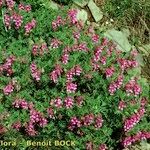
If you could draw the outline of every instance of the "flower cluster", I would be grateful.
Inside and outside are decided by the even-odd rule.
[[[12,93],[13,92],[15,88],[13,83],[11,82],[3,88],[3,93],[6,95],[8,95]]]
[[[47,113],[49,117],[50,118],[54,118],[54,112],[53,108],[49,107],[48,109],[47,107]]]
[[[4,21],[5,25],[9,30],[11,28],[11,24],[14,23],[16,29],[19,29],[21,26],[23,22],[23,18],[19,13],[18,15],[15,11],[13,14],[14,15],[9,16],[11,15],[5,14],[4,15]]]
[[[73,129],[77,128],[81,127],[81,121],[76,117],[72,117],[70,120],[68,127],[69,130],[75,130]]]
[[[128,94],[128,95],[133,94],[135,96],[139,95],[140,94],[142,89],[141,90],[140,84],[139,86],[136,80],[138,79],[132,79],[125,85],[125,89]]]
[[[99,41],[99,35],[95,34],[93,35],[92,36],[92,40],[94,43],[98,43]]]
[[[120,89],[123,83],[123,75],[119,75],[121,76],[118,76],[117,80],[112,82],[109,86],[109,91],[110,95],[113,95],[117,89]]]
[[[95,121],[95,125],[94,125],[96,129],[101,128],[103,123],[102,115],[100,113],[97,117],[96,115]]]
[[[7,76],[11,76],[13,73],[12,66],[15,60],[16,60],[15,56],[11,55],[13,56],[8,57],[5,62],[1,67],[0,65],[1,69],[1,73],[2,72],[6,73]]]
[[[127,147],[132,144],[140,141],[146,139],[150,139],[150,132],[143,131],[139,131],[139,132],[132,136],[125,137],[122,141],[122,145],[125,147]]]
[[[72,25],[73,23],[73,25],[77,23],[78,22],[77,17],[77,13],[79,12],[75,9],[72,9],[68,11],[68,16],[70,19]]]
[[[107,144],[101,144],[98,149],[99,150],[107,150],[108,149],[106,145]]]
[[[136,60],[129,60],[121,58],[119,58],[118,60],[118,64],[119,63],[122,70],[125,71],[125,70],[130,68],[134,68],[138,66],[138,64]]]
[[[77,42],[80,37],[80,32],[75,32],[74,30],[73,35],[74,38]]]
[[[55,68],[49,75],[51,80],[55,83],[57,83],[59,77],[62,73],[63,72],[62,68],[58,63],[55,67]]]
[[[31,74],[33,78],[37,81],[39,81],[41,76],[41,72],[37,67],[37,65],[33,62],[30,66]]]
[[[32,47],[32,52],[33,56],[38,56],[38,55],[42,56],[44,53],[48,51],[47,44],[46,43],[42,43],[41,45],[34,44]]]
[[[24,99],[16,99],[13,103],[12,105],[16,108],[26,109],[26,111],[29,107],[27,106],[29,106],[28,102]]]
[[[65,24],[65,20],[63,20],[61,16],[57,16],[56,21],[55,19],[52,23],[52,26],[53,30],[58,30],[56,29],[63,25]]]
[[[7,14],[4,14],[4,21],[5,25],[9,30],[11,27],[11,16]]]
[[[26,24],[24,28],[25,28],[25,35],[27,35],[35,28],[36,24],[36,20],[34,19],[31,20],[31,21]]]
[[[30,112],[30,118],[29,122],[25,125],[25,131],[26,131],[28,135],[33,136],[37,135],[38,132],[35,130],[35,125],[38,125],[39,127],[43,127],[47,125],[48,122],[46,118],[44,117],[43,116],[41,113],[34,109],[31,109]]]
[[[17,121],[12,124],[12,128],[17,130],[18,132],[22,126],[21,122],[19,121]]]
[[[64,101],[64,104],[67,109],[72,108],[74,103],[74,101],[72,97],[66,97]]]
[[[93,124],[94,120],[94,116],[91,112],[91,114],[88,114],[82,117],[81,119],[83,123],[84,126],[88,126],[92,124]]]
[[[3,4],[3,0],[0,0],[0,8]]]
[[[69,54],[66,52],[65,52],[62,54],[61,61],[63,64],[67,64],[69,60]]]
[[[6,0],[6,4],[9,10],[12,10],[14,8],[15,2],[16,1],[10,0]]]
[[[50,44],[52,48],[57,48],[63,43],[57,39],[52,39],[51,42],[51,44]]]
[[[82,68],[78,65],[75,66],[68,71],[66,75],[67,79],[67,81],[72,81],[74,75],[79,76],[80,76],[81,72],[82,72]]]
[[[31,5],[25,5],[22,3],[20,3],[19,6],[19,10],[23,10],[27,12],[30,12],[31,10]]]
[[[126,131],[126,132],[132,129],[141,119],[144,115],[145,111],[145,109],[144,108],[140,108],[137,112],[138,113],[133,114],[130,118],[127,118],[124,122],[124,131]]]
[[[77,89],[77,84],[75,83],[73,83],[69,81],[69,82],[66,83],[66,91],[69,93],[75,93],[75,92]]]
[[[102,127],[103,121],[101,114],[96,115],[98,116],[93,116],[95,115],[91,113],[83,116],[81,116],[81,119],[77,119],[77,117],[74,117],[70,119],[70,123],[69,124],[68,129],[73,130],[76,128],[78,128],[82,126],[87,126],[94,125],[95,129],[98,129]]]
[[[119,102],[118,109],[122,111],[125,107],[126,109],[126,103],[122,100],[120,101]]]
[[[114,75],[115,69],[114,67],[109,67],[111,68],[107,68],[106,67],[105,72],[107,78],[112,77],[113,73]]]
[[[17,28],[18,30],[21,26],[23,22],[23,17],[20,15],[16,13],[14,13],[11,18],[12,18],[13,23],[14,22],[16,30]]]

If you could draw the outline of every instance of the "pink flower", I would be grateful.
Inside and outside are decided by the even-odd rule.
[[[77,12],[79,12],[75,9],[72,9],[68,11],[68,15],[70,19],[71,23],[72,24],[76,24],[78,22],[77,17]]]
[[[52,109],[51,107],[47,109],[47,113],[49,117],[50,118],[54,118],[54,112],[53,107]]]
[[[123,146],[126,147],[127,147],[132,144],[132,137],[131,136],[124,138],[124,140],[122,142]]]
[[[138,113],[133,114],[131,117],[126,119],[124,123],[124,130],[127,131],[131,130],[141,119],[144,115],[145,111],[145,109],[144,108],[140,108],[137,112]]]
[[[80,76],[81,72],[82,72],[82,68],[78,65],[77,65],[74,67],[75,75]]]
[[[24,8],[24,9],[26,12],[30,12],[31,10],[31,5],[26,5]]]
[[[4,14],[4,21],[5,25],[9,30],[11,27],[11,16],[7,15],[9,14]]]
[[[99,35],[95,34],[92,36],[92,40],[94,43],[98,43],[99,41]]]
[[[73,32],[73,36],[75,40],[78,40],[80,37],[80,32]]]
[[[0,0],[0,8],[3,4],[3,0]]]
[[[83,125],[88,126],[92,124],[93,122],[94,124],[94,116],[91,112],[91,114],[88,114],[82,117],[81,119],[83,123]]]
[[[15,56],[11,55],[13,56],[8,57],[5,62],[2,66],[2,70],[0,71],[3,71],[7,73],[7,76],[11,76],[13,73],[12,66],[15,60]]]
[[[112,82],[109,86],[109,91],[110,95],[112,95],[117,91],[115,90],[120,89],[123,83],[123,76],[121,75],[119,76],[118,76],[117,80]]]
[[[56,29],[62,25],[64,25],[64,21],[61,16],[57,16],[56,21],[55,19],[52,23],[52,26],[53,30],[58,30]]]
[[[21,2],[18,7],[20,11],[21,10],[24,10],[25,8],[23,4]]]
[[[121,100],[119,103],[118,108],[118,109],[122,111],[125,107],[126,109],[126,106],[125,102]]]
[[[29,21],[25,26],[24,29],[25,27],[25,35],[28,35],[32,30],[33,29],[35,28],[36,24],[36,20],[34,19],[32,19],[30,23]]]
[[[139,95],[142,91],[142,90],[140,86],[140,84],[139,86],[136,80],[137,79],[131,79],[125,86],[126,93],[127,92],[130,96],[130,94],[134,94],[134,96],[135,96]]]
[[[61,74],[63,71],[61,66],[57,64],[55,67],[55,69],[50,73],[50,77],[53,82],[56,83],[57,83],[58,79],[58,78]]]
[[[73,106],[74,101],[72,97],[66,97],[64,101],[64,104],[67,109],[74,107]]]
[[[145,140],[150,138],[150,132],[142,131],[137,132],[135,135],[134,135],[126,137],[123,139],[122,143],[124,147],[127,147],[133,143],[138,142],[142,140]]]
[[[134,68],[138,66],[138,62],[134,60],[128,60],[121,58],[118,59],[118,63],[119,63],[122,70],[123,71],[130,68]]]
[[[106,57],[102,56],[104,57],[101,57],[100,62],[104,65],[106,65]]]
[[[75,92],[77,89],[77,84],[75,84],[71,82],[67,82],[66,85],[66,89],[68,93],[75,93]]]
[[[114,73],[115,71],[114,67],[109,67],[111,68],[106,68],[105,73],[107,78],[111,77]]]
[[[59,97],[55,99],[54,102],[54,106],[58,108],[61,108],[63,104],[61,98],[59,98]]]
[[[82,96],[77,96],[76,98],[76,102],[78,106],[82,106],[83,102],[83,100],[84,100]]]
[[[30,66],[31,74],[33,78],[37,81],[39,81],[41,77],[41,71],[39,70],[38,69],[36,64],[34,63],[33,62]]]
[[[3,92],[6,96],[7,95],[11,94],[14,90],[14,85],[11,83],[8,84],[8,85],[3,88]]]
[[[55,70],[51,72],[50,75],[50,79],[55,83],[57,83],[58,79],[58,75],[56,71]]]
[[[25,129],[25,131],[29,134],[27,135],[33,136],[37,135],[38,132],[36,131],[35,130],[34,126],[32,122],[30,122],[26,124]]]
[[[107,46],[109,42],[110,41],[106,38],[103,38],[102,41],[102,46]]]
[[[52,39],[51,42],[51,44],[50,44],[52,48],[57,48],[63,43],[57,39]]]
[[[42,55],[47,52],[48,52],[48,48],[46,43],[42,43],[40,47],[40,51],[39,54]]]
[[[67,64],[69,59],[69,54],[67,53],[63,53],[62,58],[61,56],[61,60],[63,64]]]
[[[107,148],[106,144],[101,144],[98,149],[99,150],[107,150]]]
[[[13,103],[12,105],[16,108],[20,108],[25,109],[27,110],[28,108],[28,102],[26,100],[22,99],[16,99]]]
[[[11,10],[14,8],[15,2],[16,1],[10,0],[6,0],[6,4],[10,11]]]
[[[100,114],[96,117],[95,121],[95,125],[94,125],[96,129],[101,128],[103,123],[103,120],[101,115]]]
[[[93,143],[90,141],[86,143],[86,150],[93,150]]]
[[[16,121],[18,122],[14,122],[12,125],[12,128],[16,129],[18,132],[22,126],[20,121]]]
[[[38,45],[34,44],[32,48],[32,53],[34,56],[38,55],[38,47],[39,49]]]
[[[39,112],[33,109],[34,110],[30,110],[30,121],[31,123],[35,123],[41,127],[45,127],[43,126],[47,125],[47,119],[43,117],[43,115]]]
[[[94,52],[94,56],[93,61],[98,62],[100,60],[100,56],[102,52],[103,48],[104,47],[99,46],[97,47],[96,48]]]
[[[21,15],[14,13],[12,16],[13,21],[15,24],[15,28],[18,29],[20,28],[23,22],[23,17]]]
[[[87,43],[83,42],[84,43],[80,43],[78,47],[78,50],[81,51],[88,52],[89,50],[88,46],[87,48]]]
[[[82,127],[81,126],[81,121],[76,117],[72,117],[69,122],[69,124],[68,129],[72,131],[73,130],[76,128]]]

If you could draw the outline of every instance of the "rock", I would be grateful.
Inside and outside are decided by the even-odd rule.
[[[73,0],[74,3],[83,8],[84,7],[88,4],[89,0]]]
[[[58,10],[58,6],[57,3],[56,3],[52,1],[50,1],[50,3],[49,7],[55,10]]]
[[[93,1],[94,0],[90,0],[88,4],[88,6],[91,12],[93,17],[96,22],[100,21],[103,17],[103,13],[100,9]]]
[[[82,20],[85,24],[86,20],[87,22],[88,16],[87,12],[83,9],[79,10],[78,9],[77,19],[80,20]]]
[[[115,42],[117,44],[117,48],[125,52],[127,52],[131,50],[131,46],[129,42],[126,34],[120,31],[114,30],[116,29],[112,29],[107,31],[106,32],[104,35]]]

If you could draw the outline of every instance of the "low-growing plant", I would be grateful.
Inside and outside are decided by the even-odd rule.
[[[134,49],[128,53],[123,52],[119,50],[114,42],[104,37],[103,33],[95,30],[92,26],[86,26],[81,20],[77,20],[77,10],[64,8],[57,11],[46,9],[42,5],[33,11],[31,6],[24,3],[18,4],[13,1],[8,0],[4,1],[0,1],[1,12],[0,21],[0,28],[1,32],[0,39],[1,43],[0,48],[0,98],[1,102],[0,109],[1,114],[0,117],[1,122],[0,129],[1,139],[6,140],[14,140],[18,141],[18,149],[26,148],[25,140],[41,140],[45,139],[58,140],[70,140],[75,141],[75,146],[71,147],[57,147],[65,150],[70,149],[91,150],[118,149],[122,149],[142,140],[150,139],[149,118],[149,87],[145,85],[144,79],[135,73],[139,65],[136,59],[138,52]],[[58,149],[52,146],[53,149]]]

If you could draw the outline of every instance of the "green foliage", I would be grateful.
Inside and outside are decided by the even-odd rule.
[[[4,14],[0,14],[0,29],[1,33],[0,38],[1,43],[0,48],[0,114],[4,116],[8,113],[8,117],[4,117],[0,120],[3,127],[7,128],[7,131],[2,134],[2,140],[10,140],[15,139],[19,142],[18,149],[24,149],[27,147],[25,141],[29,140],[40,141],[49,139],[54,140],[70,140],[75,141],[76,145],[71,149],[86,149],[86,144],[89,140],[94,144],[94,148],[98,150],[98,146],[105,143],[109,149],[116,149],[125,135],[126,134],[123,129],[124,120],[136,113],[141,106],[141,99],[145,98],[149,100],[149,88],[146,84],[144,79],[138,76],[137,77],[137,84],[143,89],[141,93],[127,95],[126,88],[126,84],[132,79],[133,74],[127,73],[128,69],[132,71],[132,67],[122,70],[118,62],[118,58],[122,58],[127,60],[134,61],[135,59],[130,52],[125,53],[118,50],[113,42],[106,39],[103,34],[97,35],[96,31],[93,34],[99,36],[98,43],[94,43],[92,36],[87,29],[86,25],[82,26],[78,24],[79,22],[72,24],[67,13],[69,8],[65,7],[63,9],[56,11],[46,8],[42,4],[42,0],[35,1],[27,0],[24,2],[29,2],[33,9],[27,13],[24,11],[18,9],[18,4],[15,5],[15,11],[20,14],[23,18],[22,26],[17,30],[12,22],[11,28],[7,29],[3,22]],[[73,75],[71,82],[78,84],[76,92],[69,93],[66,89],[66,85],[68,81],[66,77],[69,70],[77,65],[81,66],[82,70],[80,75]],[[150,130],[148,127],[149,120],[148,119],[149,107],[145,106],[146,112],[145,116],[141,119],[140,123],[135,125],[126,135],[131,135],[143,130],[148,132]],[[64,99],[69,96],[74,98],[73,106],[68,109],[64,103],[62,107],[53,106],[52,101],[59,97],[64,101]],[[85,121],[84,116],[92,114],[96,117],[101,114],[103,121],[102,126],[98,128],[95,127],[95,117],[91,125],[84,125]],[[119,75],[123,75],[123,82],[119,88],[111,95],[108,87],[118,79]],[[32,112],[35,110],[40,113],[35,118],[39,115],[47,120],[46,126],[41,126],[38,121],[32,122]],[[58,82],[55,83],[54,79],[50,77],[50,75],[58,64],[61,66],[62,70],[61,74],[58,78]],[[75,116],[81,121],[81,127],[75,127],[72,132],[68,127],[70,122],[70,119]],[[4,65],[12,54],[16,57],[12,65],[13,74],[9,74],[7,69],[11,69]],[[36,26],[31,30],[29,34],[25,35],[25,25],[30,22],[33,18],[36,20]],[[37,45],[41,48],[41,44],[46,44],[47,48],[39,54],[34,54],[33,50],[33,46]],[[63,63],[61,59],[64,53],[66,46],[73,49],[66,53],[69,54],[69,59],[67,64]],[[101,53],[101,58],[97,62],[93,62],[93,58],[96,53],[95,51],[98,46],[103,49]],[[59,15],[64,22],[55,30],[52,25]],[[111,78],[107,78],[105,70],[113,66],[114,66],[115,70]],[[33,136],[31,134],[27,129],[27,128],[31,122],[34,124],[34,130],[38,133]],[[121,99],[128,105],[122,111],[118,109],[118,105]],[[14,104],[18,98],[21,102],[22,98],[27,104],[27,109],[23,107],[26,104],[22,104],[18,106]],[[11,92],[7,89],[10,92],[9,95],[5,89],[8,84],[12,84],[15,88]],[[17,132],[12,125],[18,121],[22,123]],[[74,30],[80,32],[80,38],[76,41],[73,35]],[[83,97],[83,102],[81,106],[78,104],[76,99],[79,95]],[[53,39],[61,41],[58,47],[53,46]],[[35,75],[34,77],[32,70],[36,69],[30,65],[34,62],[37,67]],[[47,111],[48,108],[52,108],[54,112],[51,118]],[[98,69],[94,69],[92,62],[100,66]],[[106,57],[106,64],[101,63],[102,57]],[[130,103],[133,99],[137,102],[133,107]],[[7,8],[5,4],[1,9],[5,13]],[[36,80],[35,76],[39,76],[40,71],[40,80]],[[68,149],[71,147],[63,147],[62,150]],[[76,45],[78,49],[80,44],[80,50],[76,50]],[[54,145],[50,148],[56,149]],[[84,50],[87,45],[88,50]],[[10,14],[13,12],[7,10]],[[33,108],[30,106],[33,102]],[[112,53],[109,55],[109,50]]]

